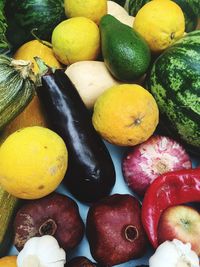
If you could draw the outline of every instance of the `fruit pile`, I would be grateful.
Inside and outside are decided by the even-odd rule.
[[[90,0],[25,0],[5,0],[0,2],[0,205],[0,266],[20,267],[133,266],[140,264],[147,264],[151,267],[173,267],[182,266],[199,267],[200,247],[200,92],[200,29],[198,24],[200,15],[200,0],[128,0],[124,1]]]

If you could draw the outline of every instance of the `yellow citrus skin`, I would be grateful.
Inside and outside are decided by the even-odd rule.
[[[67,65],[80,61],[89,60],[95,60],[99,54],[100,50],[100,34],[98,26],[91,20],[87,18],[83,17],[76,17],[64,21],[57,25],[53,32],[52,37],[52,43],[54,52],[58,60],[64,64]]]
[[[184,35],[185,27],[185,22],[184,15],[181,9],[175,2],[168,0],[155,0],[149,2],[142,7],[139,11],[136,16],[133,24],[133,28],[142,35],[147,42],[152,52],[159,53],[161,52],[171,45],[180,38]]]
[[[62,68],[62,66],[56,58],[54,54],[52,49],[38,41],[39,40],[32,40],[22,45],[15,53],[13,57],[16,59],[21,60],[29,60],[33,62],[34,66],[33,71],[37,74],[39,70],[34,58],[36,56],[40,57],[45,63],[51,67],[60,68]]]
[[[61,182],[67,169],[68,155],[67,149],[62,138],[54,132],[46,128],[37,126],[28,127],[18,130],[9,136],[0,147],[0,183],[3,188],[11,194],[19,198],[26,199],[36,199],[47,195],[55,190]]]
[[[0,267],[17,267],[17,256],[8,256],[0,258]]]
[[[65,12],[67,17],[69,18],[73,17],[77,17],[81,16],[86,17],[92,20],[96,23],[99,24],[101,17],[107,14],[107,0],[65,0],[64,2],[65,8]]]
[[[156,102],[153,97],[149,92],[139,85],[122,84],[122,85],[113,86],[101,95],[97,100],[94,107],[94,111],[92,119],[94,127],[100,134],[104,139],[113,144],[121,146],[133,146],[141,143],[148,139],[153,133],[158,123],[159,115],[158,108]]]

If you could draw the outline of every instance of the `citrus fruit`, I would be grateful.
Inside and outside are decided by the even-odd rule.
[[[161,52],[171,45],[180,38],[184,35],[185,25],[184,15],[181,9],[175,2],[168,0],[154,0],[144,5],[139,11],[136,16],[133,24],[133,28],[142,35],[149,45],[150,49],[154,52],[157,53]]]
[[[0,258],[0,267],[17,267],[17,256],[8,256]]]
[[[40,57],[45,63],[51,67],[59,68],[63,67],[61,65],[56,58],[54,54],[52,49],[38,41],[39,40],[33,40],[24,44],[20,47],[18,49],[15,53],[13,57],[16,59],[23,60],[29,60],[33,62],[34,66],[33,70],[34,70],[35,73],[38,73],[39,70],[34,58],[36,56]]]
[[[9,136],[0,147],[0,183],[5,190],[16,197],[24,199],[35,199],[40,198],[54,191],[60,183],[64,177],[67,167],[68,154],[67,149],[63,140],[58,134],[46,128],[37,126],[27,127],[16,131]]]
[[[92,119],[95,128],[105,140],[116,145],[123,146],[131,146],[139,144],[143,142],[149,138],[153,133],[158,123],[159,114],[157,105],[153,97],[149,92],[139,85],[133,84],[123,84],[121,85],[113,86],[103,93],[97,100],[94,107],[94,111]]]
[[[65,11],[66,15],[68,18],[75,17],[86,17],[92,20],[96,23],[98,24],[102,16],[105,16],[103,15],[107,14],[107,0],[65,0],[64,3],[65,7]]]
[[[87,18],[83,17],[76,17],[64,21],[57,25],[53,32],[52,37],[52,43],[54,52],[59,61],[66,65],[74,63],[78,61],[89,60],[95,60],[99,54],[100,48],[100,35],[98,26],[91,20]]]

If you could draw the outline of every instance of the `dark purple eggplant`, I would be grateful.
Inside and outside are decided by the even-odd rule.
[[[95,130],[93,126],[90,114],[83,102],[76,89],[67,76],[62,70],[56,70],[54,73],[50,72],[42,76],[42,86],[37,88],[37,93],[46,112],[50,127],[62,137],[66,144],[69,154],[69,159],[67,172],[64,179],[64,183],[72,194],[79,200],[85,202],[94,202],[109,194],[115,182],[115,169],[110,155],[104,143],[101,138]]]

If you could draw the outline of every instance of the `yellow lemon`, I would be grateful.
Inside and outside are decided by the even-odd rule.
[[[57,25],[52,34],[52,43],[54,52],[58,60],[64,64],[68,65],[79,61],[90,60],[95,60],[99,54],[100,48],[100,34],[98,26],[91,20],[87,18],[83,17],[76,17],[64,21]]]
[[[97,100],[94,107],[94,111],[92,119],[95,128],[105,140],[116,145],[123,146],[131,146],[139,144],[143,142],[149,138],[153,133],[158,123],[158,119],[159,115],[158,108],[156,102],[153,97],[149,92],[139,85],[133,84],[123,84],[121,85],[113,86],[103,93]]]
[[[51,67],[59,68],[63,67],[61,65],[56,58],[54,54],[52,49],[38,41],[39,40],[33,40],[24,44],[20,47],[18,49],[13,56],[15,59],[28,60],[32,61],[34,65],[34,69],[33,69],[35,73],[38,73],[38,67],[34,59],[35,56],[37,56],[41,58],[45,63]]]
[[[133,28],[142,35],[149,45],[150,49],[154,52],[161,52],[171,45],[180,38],[184,35],[185,26],[185,22],[184,15],[181,9],[175,2],[168,0],[154,0],[144,5],[139,11],[136,16],[133,24]]]
[[[17,267],[17,256],[8,256],[0,258],[0,267]]]
[[[107,14],[107,0],[65,0],[64,2],[65,8],[65,12],[67,17],[69,18],[73,17],[77,17],[81,16],[86,17],[92,20],[96,23],[98,24],[102,16],[105,16],[103,15]]]
[[[28,127],[18,130],[10,135],[0,147],[0,183],[5,190],[16,197],[24,199],[36,199],[47,195],[55,190],[64,177],[67,168],[68,156],[67,149],[63,140],[58,134],[46,128],[37,126]]]

